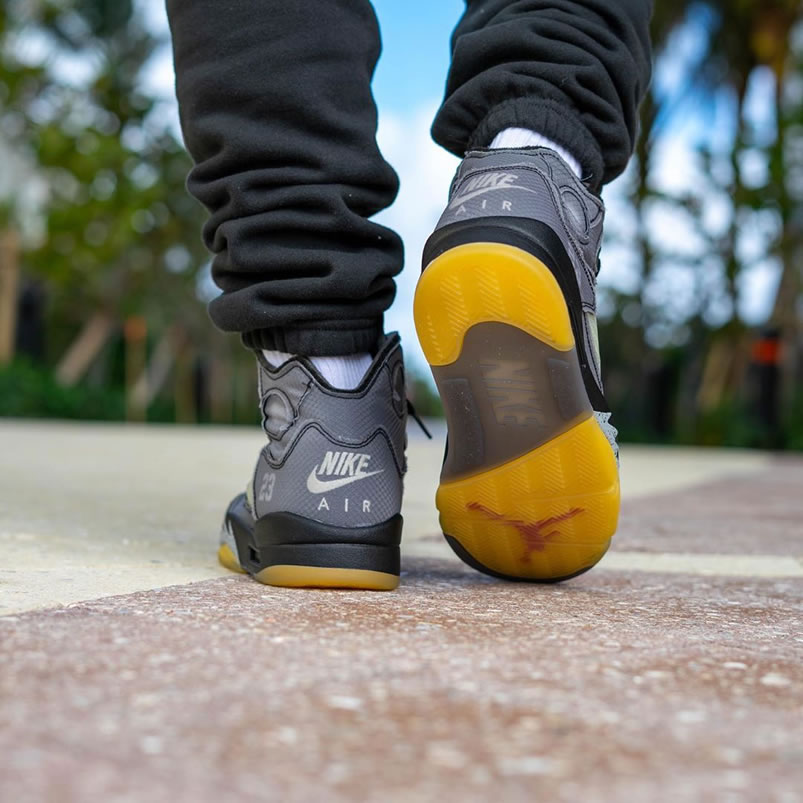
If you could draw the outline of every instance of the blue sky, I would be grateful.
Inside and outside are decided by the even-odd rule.
[[[438,100],[442,97],[449,61],[449,37],[461,15],[464,5],[462,0],[377,0],[374,4],[382,32],[383,50],[375,77],[374,91],[379,107],[386,110],[399,112],[421,105],[422,100]]]

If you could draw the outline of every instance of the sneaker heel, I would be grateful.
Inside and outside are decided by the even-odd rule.
[[[398,586],[400,570],[400,544],[403,520],[400,514],[378,524],[359,528],[346,528],[329,525],[286,512],[277,512],[259,519],[251,530],[230,517],[240,566],[262,583],[275,586],[366,589],[371,590],[392,590]]]

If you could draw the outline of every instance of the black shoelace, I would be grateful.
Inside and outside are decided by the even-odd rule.
[[[428,439],[432,439],[433,437],[428,429],[423,422],[423,421],[416,412],[414,405],[408,398],[406,401],[408,414],[412,416]]]

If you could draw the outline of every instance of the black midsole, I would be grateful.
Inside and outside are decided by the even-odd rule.
[[[371,526],[347,528],[330,525],[287,512],[270,513],[255,522],[243,496],[239,496],[228,508],[227,519],[236,543],[239,563],[243,569],[253,574],[273,565],[297,565],[344,569],[359,569],[383,572],[398,575],[400,570],[400,544],[403,521],[400,513],[383,522]]]
[[[266,547],[259,550],[259,561],[249,561],[248,571],[256,573],[269,566],[286,565],[373,571],[391,574],[398,576],[400,572],[400,547],[385,547],[361,544],[341,543],[327,543],[323,544],[286,545]]]
[[[429,238],[423,251],[422,264],[424,269],[436,258],[451,249],[462,245],[483,242],[491,242],[504,244],[519,248],[543,262],[556,278],[566,300],[580,364],[583,381],[590,403],[595,411],[608,413],[609,407],[595,380],[593,370],[587,359],[588,345],[582,318],[582,302],[573,265],[559,237],[547,224],[527,218],[497,216],[484,218],[477,218],[450,224],[435,231]]]
[[[256,521],[254,528],[254,540],[259,547],[313,544],[319,545],[343,543],[378,546],[400,546],[403,520],[400,513],[379,524],[360,527],[340,527],[316,521],[288,512],[275,512],[262,517]]]

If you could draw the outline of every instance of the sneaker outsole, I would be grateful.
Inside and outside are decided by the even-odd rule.
[[[246,574],[245,570],[240,565],[232,549],[226,544],[220,544],[218,551],[218,561],[224,568],[237,573]]]
[[[552,272],[542,261],[520,248],[499,243],[479,242],[455,246],[434,259],[424,271],[417,287],[414,310],[417,333],[444,400],[452,450],[464,437],[485,448],[464,450],[463,466],[446,464],[436,498],[443,532],[459,556],[476,569],[509,579],[552,582],[578,575],[595,565],[606,552],[617,527],[619,507],[619,479],[615,454],[594,416],[585,391],[562,370],[554,372],[550,355],[554,352],[577,373],[579,369],[569,313],[562,291]],[[516,330],[544,344],[542,365],[521,367],[520,351],[511,352]],[[513,433],[528,450],[500,463],[487,446],[502,438],[509,442]],[[534,428],[548,432],[549,438],[530,449]],[[482,337],[467,338],[469,331],[484,324],[504,325],[483,328]],[[538,388],[522,407],[521,388]],[[499,366],[513,365],[511,376],[500,378]],[[488,354],[496,385],[489,389]],[[478,409],[493,409],[497,415],[477,415]],[[530,425],[541,416],[547,427]],[[467,353],[481,343],[482,354]],[[514,403],[505,408],[505,393]]]
[[[399,576],[377,571],[356,569],[344,569],[321,567],[290,565],[273,565],[255,574],[255,579],[267,585],[298,588],[319,588],[387,591],[394,590],[399,584]]]
[[[262,570],[252,576],[263,584],[281,587],[306,588],[331,588],[373,590],[394,590],[399,584],[399,576],[377,571],[289,565],[275,565]],[[240,565],[234,553],[227,544],[221,544],[218,551],[218,559],[221,565],[233,572],[244,574],[248,573]]]
[[[239,494],[230,504],[225,516],[217,560],[226,568],[237,573],[247,573],[260,582],[272,586],[300,588],[332,588],[378,590],[393,590],[399,585],[399,548],[402,526],[401,514],[376,525],[359,528],[338,528],[288,513],[272,513],[255,522],[244,494]]]

